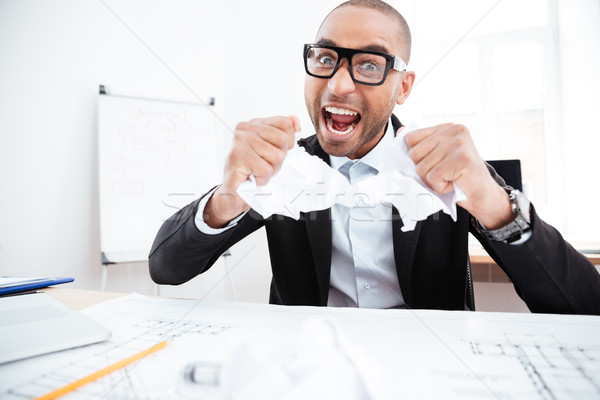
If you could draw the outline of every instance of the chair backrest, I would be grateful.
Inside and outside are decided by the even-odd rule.
[[[505,160],[489,160],[487,161],[505,181],[507,185],[508,185],[520,191],[523,191],[522,183],[521,166],[520,160],[516,159],[509,159]]]

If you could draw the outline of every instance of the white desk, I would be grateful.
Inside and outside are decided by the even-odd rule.
[[[128,398],[115,396],[137,395],[141,398],[182,398],[177,392],[183,366],[195,360],[224,362],[235,347],[244,341],[265,346],[293,338],[304,320],[317,316],[335,320],[353,347],[377,366],[385,397],[391,399],[457,398],[464,399],[579,399],[600,398],[600,317],[523,314],[395,310],[373,310],[275,306],[255,304],[162,299],[131,295],[116,298],[83,311],[113,329],[113,336],[109,342],[0,366],[0,398],[13,399],[7,391],[33,396],[42,394],[78,375],[85,375],[165,338],[170,342],[167,348],[149,357],[126,374],[115,374],[95,384],[91,384],[73,393],[73,398]]]

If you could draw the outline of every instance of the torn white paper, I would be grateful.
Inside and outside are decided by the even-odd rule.
[[[404,128],[394,140],[393,145],[385,149],[383,157],[383,165],[378,175],[366,179],[352,186],[339,171],[332,168],[318,157],[309,155],[303,148],[297,145],[289,151],[279,172],[264,186],[258,186],[253,179],[243,182],[239,187],[237,192],[251,207],[265,218],[277,214],[299,219],[300,213],[326,209],[337,203],[350,207],[367,207],[380,203],[394,206],[398,210],[403,222],[402,231],[413,230],[417,222],[441,210],[456,220],[456,202],[467,199],[464,193],[455,183],[454,191],[441,195],[426,186],[417,174],[415,166],[408,154],[404,138],[406,134],[417,127]]]
[[[330,399],[335,398],[350,400],[380,400],[385,398],[381,380],[381,372],[376,364],[364,356],[357,344],[351,343],[336,320],[314,317],[303,323],[297,337],[288,337],[278,341],[272,341],[267,344],[261,341],[245,341],[225,363],[219,379],[223,399],[248,400],[258,399],[273,400]]]

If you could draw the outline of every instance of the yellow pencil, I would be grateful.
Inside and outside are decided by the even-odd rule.
[[[93,381],[111,373],[151,354],[163,348],[167,345],[167,341],[163,341],[147,349],[141,351],[133,355],[115,363],[87,376],[77,380],[40,397],[39,397],[34,400],[46,400],[55,399],[79,388]]]

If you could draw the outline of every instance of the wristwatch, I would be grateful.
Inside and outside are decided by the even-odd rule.
[[[510,188],[506,188],[509,198],[514,218],[511,222],[504,226],[493,230],[489,230],[482,226],[478,220],[471,216],[472,222],[476,230],[487,239],[500,242],[512,243],[520,239],[524,233],[531,230],[530,209],[530,203],[523,193],[518,190]]]

